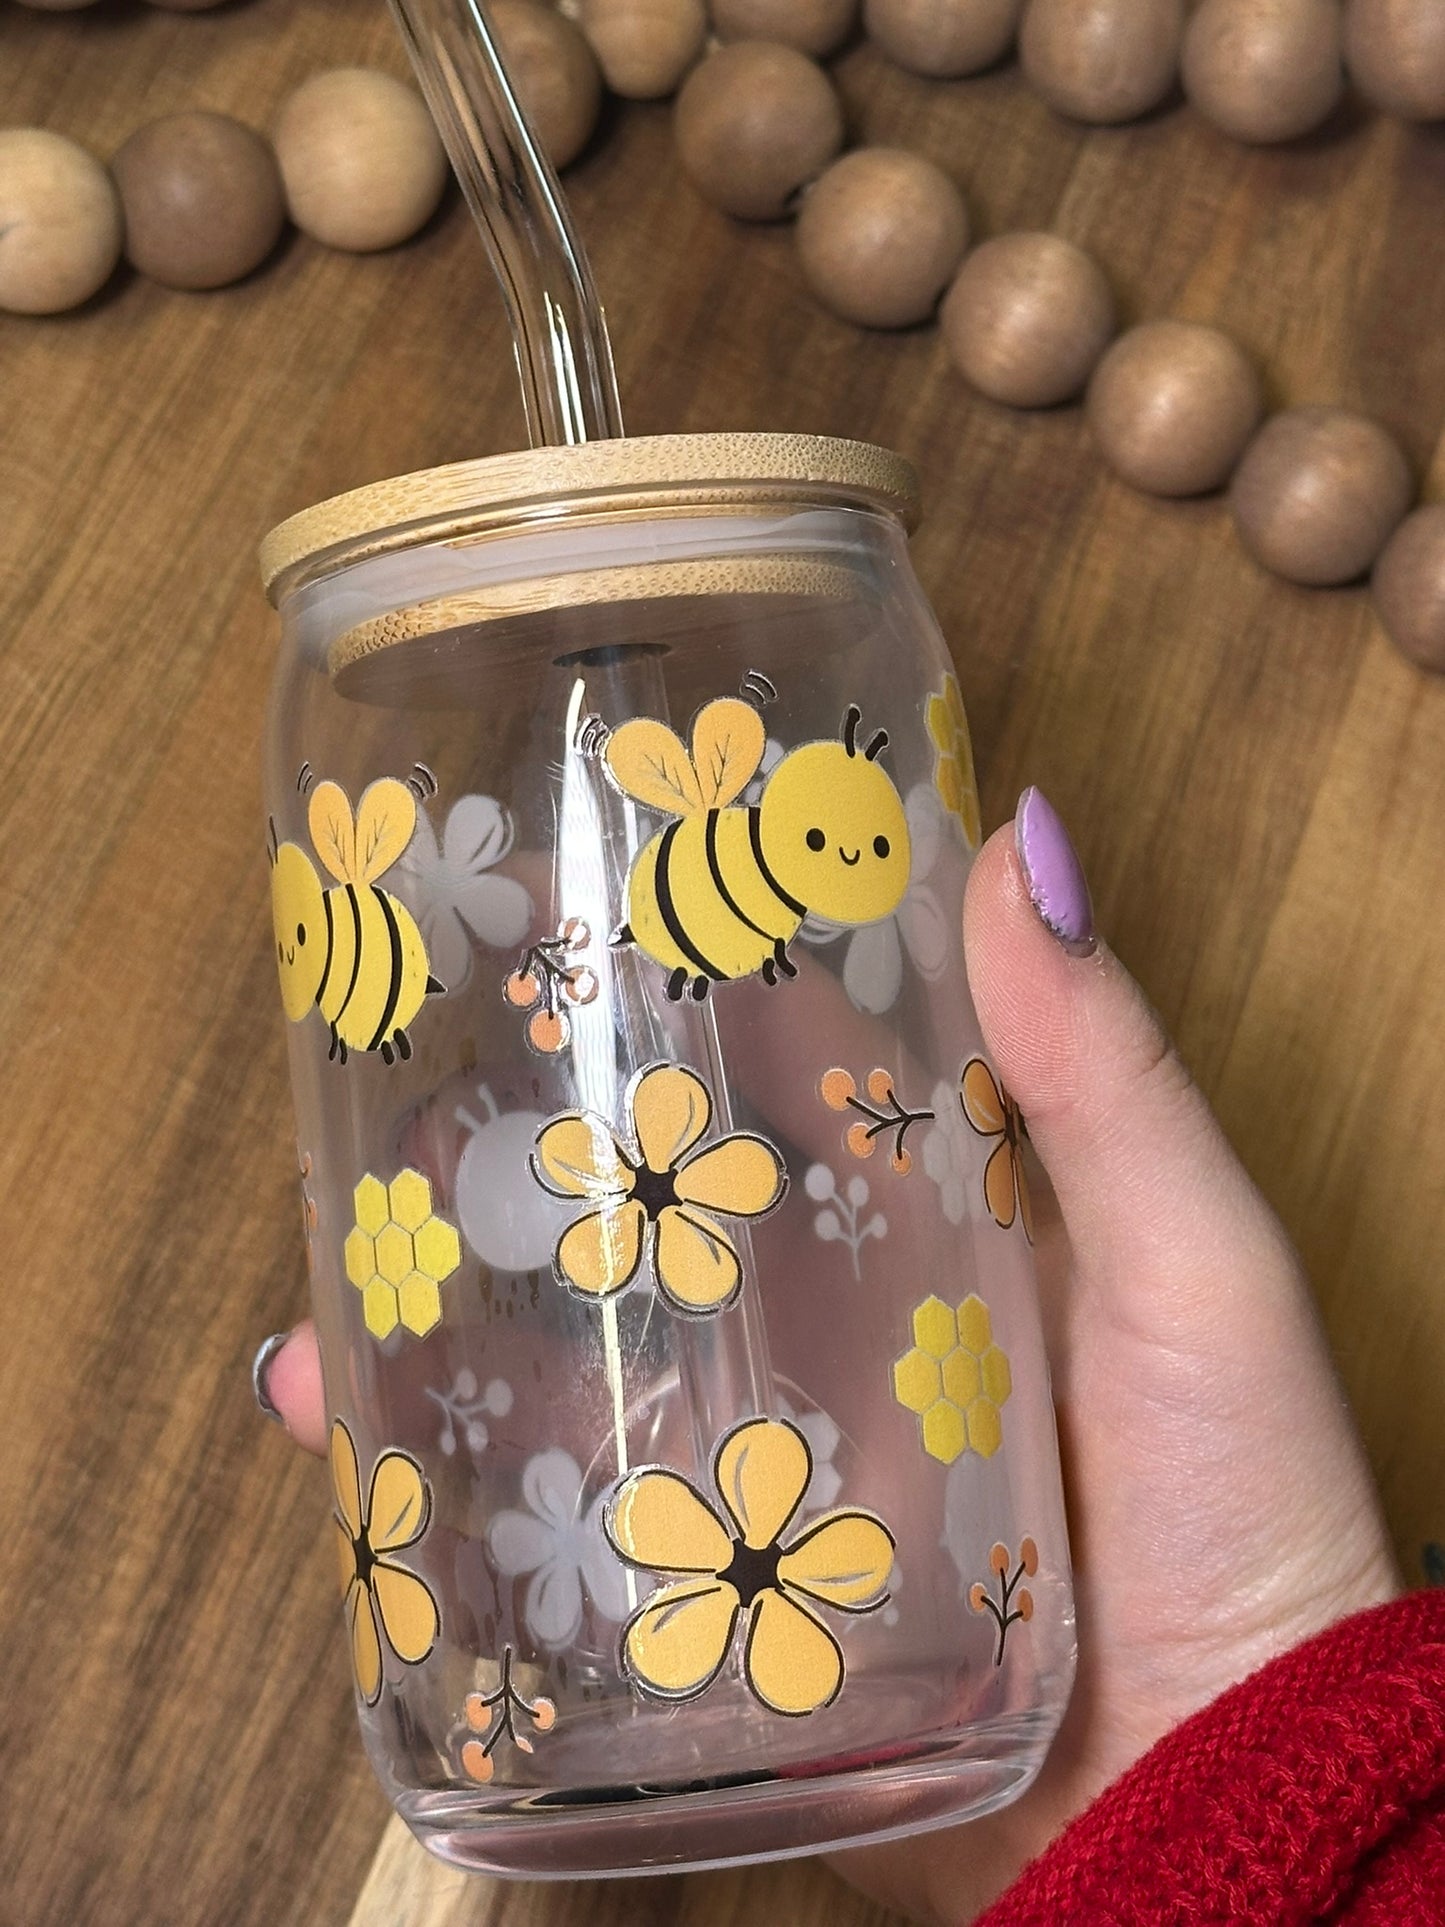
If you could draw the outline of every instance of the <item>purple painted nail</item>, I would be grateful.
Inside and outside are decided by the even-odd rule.
[[[1045,926],[1072,956],[1091,955],[1098,946],[1088,885],[1073,845],[1060,817],[1039,789],[1031,786],[1021,794],[1015,817],[1015,843],[1031,900]]]
[[[269,1370],[275,1358],[291,1336],[289,1330],[273,1334],[263,1341],[254,1358],[252,1368],[252,1385],[257,1406],[264,1415],[281,1424],[283,1417],[271,1398],[268,1385]]]

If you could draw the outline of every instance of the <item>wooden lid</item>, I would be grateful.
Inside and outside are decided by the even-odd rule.
[[[895,516],[910,530],[918,518],[917,476],[904,459],[870,444],[807,435],[730,433],[635,438],[523,451],[415,473],[370,485],[318,504],[278,525],[261,544],[261,567],[265,591],[274,603],[321,575],[383,552],[576,513],[597,516],[633,509],[666,511],[786,503],[870,508]]]

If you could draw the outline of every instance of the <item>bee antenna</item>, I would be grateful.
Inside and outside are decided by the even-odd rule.
[[[755,669],[749,669],[742,679],[739,695],[759,708],[778,699],[778,691],[770,678]]]
[[[268,818],[268,839],[267,850],[268,862],[271,867],[275,866],[279,850],[279,840],[273,816]]]
[[[886,729],[879,729],[868,742],[863,753],[864,759],[873,762],[889,744],[889,736]]]
[[[308,761],[303,763],[298,774],[297,783],[298,793],[307,794],[314,783],[314,774]]]
[[[419,800],[425,800],[436,795],[439,788],[438,779],[427,765],[419,762],[414,765],[406,786],[413,791]]]
[[[587,757],[600,756],[612,732],[601,716],[591,711],[581,719],[574,740],[574,746],[579,753]]]
[[[861,722],[861,712],[856,705],[850,705],[845,714],[842,727],[842,739],[847,755],[851,758],[857,755],[856,735]]]

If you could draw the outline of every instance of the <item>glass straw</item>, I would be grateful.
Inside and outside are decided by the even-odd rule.
[[[624,431],[605,317],[561,187],[518,102],[481,0],[388,0],[420,85],[471,212],[482,232],[508,308],[529,440],[532,446],[555,446],[622,437]]]

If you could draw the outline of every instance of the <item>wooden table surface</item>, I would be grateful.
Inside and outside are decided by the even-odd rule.
[[[876,1927],[882,1917],[810,1865],[594,1889],[506,1888],[445,1873],[396,1834],[357,1741],[324,1521],[325,1475],[255,1415],[246,1372],[257,1340],[304,1311],[305,1287],[258,792],[258,747],[276,627],[257,585],[256,543],[276,519],[327,494],[388,474],[517,445],[522,432],[501,305],[476,237],[455,201],[411,246],[375,259],[341,257],[296,237],[246,286],[197,297],[125,276],[78,316],[0,322],[0,597],[5,1127],[0,1144],[9,1315],[0,1352],[0,1654],[0,1923],[100,1923],[675,1923],[711,1927],[747,1917]],[[869,338],[818,313],[801,290],[786,229],[741,229],[705,209],[677,174],[665,107],[615,109],[569,182],[612,321],[632,429],[795,428],[876,438],[915,460],[927,492],[916,562],[956,653],[993,821],[1027,779],[1043,782],[1078,834],[1105,929],[1155,997],[1249,1164],[1305,1250],[1409,1574],[1445,1531],[1444,1044],[1440,950],[1445,889],[1445,692],[1391,653],[1359,592],[1303,593],[1266,578],[1242,555],[1218,502],[1170,506],[1136,497],[1104,476],[1075,410],[1018,418],[969,395],[930,330]],[[1445,425],[1445,139],[1356,112],[1288,153],[1246,153],[1177,107],[1134,129],[1090,133],[1053,120],[1009,71],[952,86],[906,79],[863,47],[837,65],[856,134],[928,151],[966,187],[980,231],[1050,225],[1096,250],[1130,314],[1218,320],[1267,364],[1275,399],[1358,404],[1392,425],[1424,475]],[[199,105],[267,125],[288,89],[323,65],[404,65],[382,8],[352,0],[260,0],[193,17],[112,0],[79,15],[38,14],[0,0],[0,124],[46,124],[108,156],[145,119]]]

